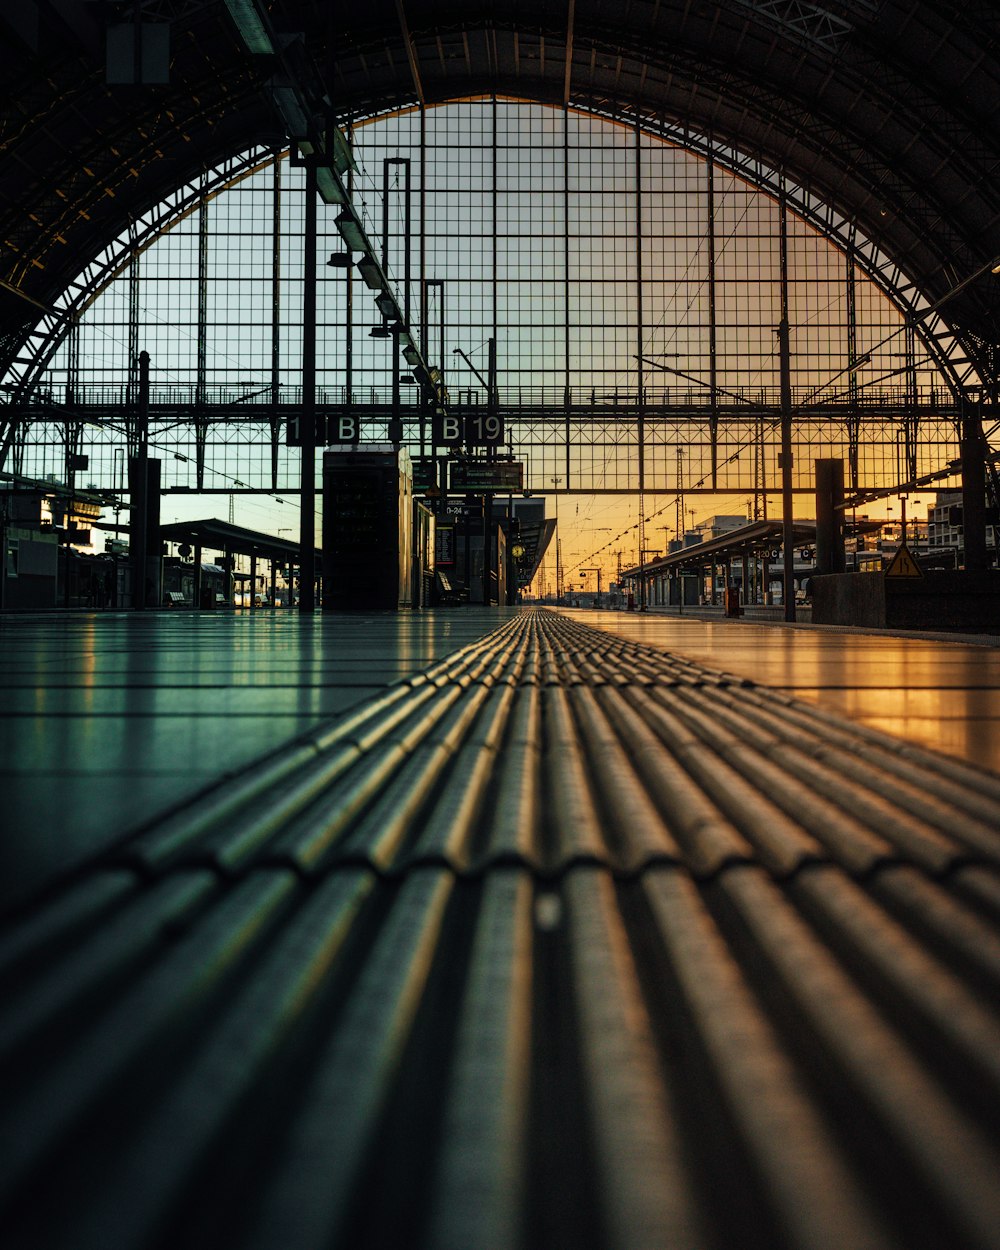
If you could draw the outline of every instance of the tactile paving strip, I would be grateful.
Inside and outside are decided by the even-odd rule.
[[[35,1247],[468,1247],[915,1248],[1000,1247],[1000,777],[866,730],[750,682],[546,612],[528,612],[131,837],[7,924],[0,941],[0,1054],[9,1092],[0,1110],[4,1244]]]

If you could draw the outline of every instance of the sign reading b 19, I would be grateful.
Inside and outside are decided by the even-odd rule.
[[[486,413],[463,417],[455,413],[435,415],[431,426],[435,445],[449,447],[464,445],[468,447],[479,446],[494,446],[502,444],[505,438],[504,420],[498,416]]]

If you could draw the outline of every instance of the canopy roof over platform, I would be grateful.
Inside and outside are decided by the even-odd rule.
[[[234,554],[287,562],[299,560],[300,548],[298,543],[249,530],[217,519],[174,522],[160,527],[161,538],[165,541],[188,544],[217,551],[227,551]],[[317,560],[322,555],[317,550]]]
[[[766,551],[775,552],[775,559],[782,542],[783,530],[782,520],[757,521],[712,539],[689,546],[623,572],[623,578],[635,578],[641,571],[648,574],[684,568],[703,567],[712,562],[723,563],[727,560],[739,559],[746,555],[759,555]],[[792,527],[794,546],[815,544],[816,522],[795,520]]]

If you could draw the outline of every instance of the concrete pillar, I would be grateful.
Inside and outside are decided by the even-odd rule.
[[[981,409],[978,401],[964,400],[962,410],[961,444],[963,519],[965,566],[966,571],[978,571],[988,568],[989,562],[986,538],[986,493],[985,460],[981,421]]]
[[[193,606],[199,609],[202,605],[201,601],[202,593],[202,549],[201,544],[196,542],[194,546],[193,558],[194,562],[193,593]]]
[[[843,522],[844,478],[844,463],[842,459],[817,459],[815,463],[816,519],[816,575],[842,573],[846,570],[846,561]]]

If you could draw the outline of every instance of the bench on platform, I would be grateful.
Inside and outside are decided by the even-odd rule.
[[[467,600],[467,591],[455,588],[447,574],[440,570],[436,570],[434,576],[437,602],[442,605],[463,603]]]

